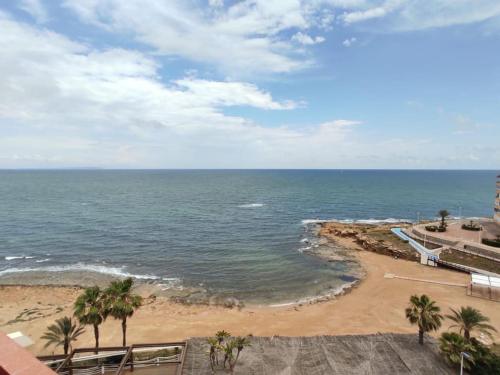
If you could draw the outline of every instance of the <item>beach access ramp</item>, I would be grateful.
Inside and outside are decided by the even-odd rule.
[[[398,227],[394,227],[396,228],[391,228],[391,232],[403,240],[408,242],[408,244],[416,250],[420,255],[421,263],[426,265],[437,266],[437,262],[439,261],[439,256],[435,254],[415,240],[413,239],[403,232],[402,228]]]

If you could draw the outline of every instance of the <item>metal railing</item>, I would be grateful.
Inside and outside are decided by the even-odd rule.
[[[99,347],[97,355],[94,348],[80,348],[72,350],[68,356],[63,355],[41,356],[37,358],[51,368],[56,367],[54,371],[58,374],[63,375],[98,375],[107,374],[122,375],[126,369],[132,371],[136,368],[142,368],[156,366],[169,365],[173,364],[177,366],[177,375],[181,374],[185,359],[187,344],[186,342],[172,342],[168,343],[157,343],[139,344],[123,347]],[[179,350],[179,352],[171,355],[158,355],[148,358],[139,360],[134,358],[134,352],[147,351],[149,348],[151,351],[170,350]],[[122,355],[119,362],[115,363],[99,363],[85,364],[85,362],[104,360]],[[91,353],[93,354],[80,356],[84,353]]]

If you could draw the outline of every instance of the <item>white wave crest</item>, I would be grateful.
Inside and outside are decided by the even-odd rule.
[[[12,268],[0,271],[0,276],[7,274],[13,273],[36,272],[60,272],[83,271],[92,272],[120,277],[131,277],[136,279],[153,280],[159,280],[163,278],[153,275],[146,275],[134,274],[124,271],[125,267],[108,267],[100,265],[96,265],[77,263],[77,264],[61,266],[53,266],[29,268]],[[166,279],[170,281],[174,279]]]
[[[5,256],[5,260],[10,261],[10,260],[23,259],[32,259],[36,257],[32,256],[27,256],[21,255],[23,256]]]
[[[407,219],[385,218],[387,219],[360,219],[356,220],[352,219],[306,219],[302,220],[302,224],[305,225],[318,224],[332,222],[347,224],[386,224],[407,223],[411,223],[414,221]]]
[[[313,246],[305,246],[307,247],[302,247],[298,249],[298,252],[303,253],[305,251],[307,251],[313,248]]]
[[[252,203],[248,204],[244,204],[237,206],[240,208],[256,208],[265,206],[265,204],[261,203]]]
[[[37,263],[42,263],[50,261],[50,258],[45,258],[47,259],[42,259],[34,261]]]
[[[273,307],[275,308],[292,306],[296,305],[309,303],[313,303],[325,298],[335,298],[336,296],[344,294],[347,290],[351,288],[360,281],[356,280],[351,282],[345,283],[337,287],[332,289],[326,293],[320,296],[308,297],[294,301],[270,305],[269,307]]]

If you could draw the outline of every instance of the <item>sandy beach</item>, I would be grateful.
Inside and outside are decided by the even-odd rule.
[[[446,314],[452,308],[468,305],[475,307],[491,318],[491,323],[500,330],[499,303],[467,296],[463,287],[397,279],[383,278],[386,273],[407,277],[467,285],[469,278],[467,274],[442,269],[426,267],[415,262],[398,259],[361,250],[349,239],[339,238],[338,243],[353,252],[365,270],[366,276],[360,283],[344,295],[324,302],[277,307],[245,307],[239,310],[215,306],[187,305],[171,302],[167,298],[159,297],[145,305],[129,320],[128,339],[129,343],[150,342],[162,342],[180,340],[190,337],[212,335],[216,330],[224,329],[236,335],[252,334],[266,336],[275,335],[292,336],[352,334],[387,332],[409,333],[417,330],[405,320],[404,311],[410,295],[425,293],[431,296]],[[72,305],[80,290],[76,287],[34,286],[0,286],[0,330],[7,333],[20,330],[31,337],[36,343],[29,349],[36,354],[51,354],[55,349],[43,349],[44,343],[40,338],[47,326],[60,317],[72,314]],[[109,318],[101,327],[101,345],[119,345],[121,341],[120,323]],[[78,341],[77,346],[90,346],[94,343],[90,328]],[[442,330],[448,329],[449,322],[445,321]],[[500,338],[497,333],[496,342]]]

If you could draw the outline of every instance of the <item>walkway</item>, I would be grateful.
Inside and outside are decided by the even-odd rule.
[[[439,260],[439,256],[435,254],[430,250],[426,248],[422,245],[404,233],[401,228],[397,227],[395,228],[391,228],[391,231],[400,238],[408,242],[420,255],[424,255],[425,256],[430,260],[435,261]]]

